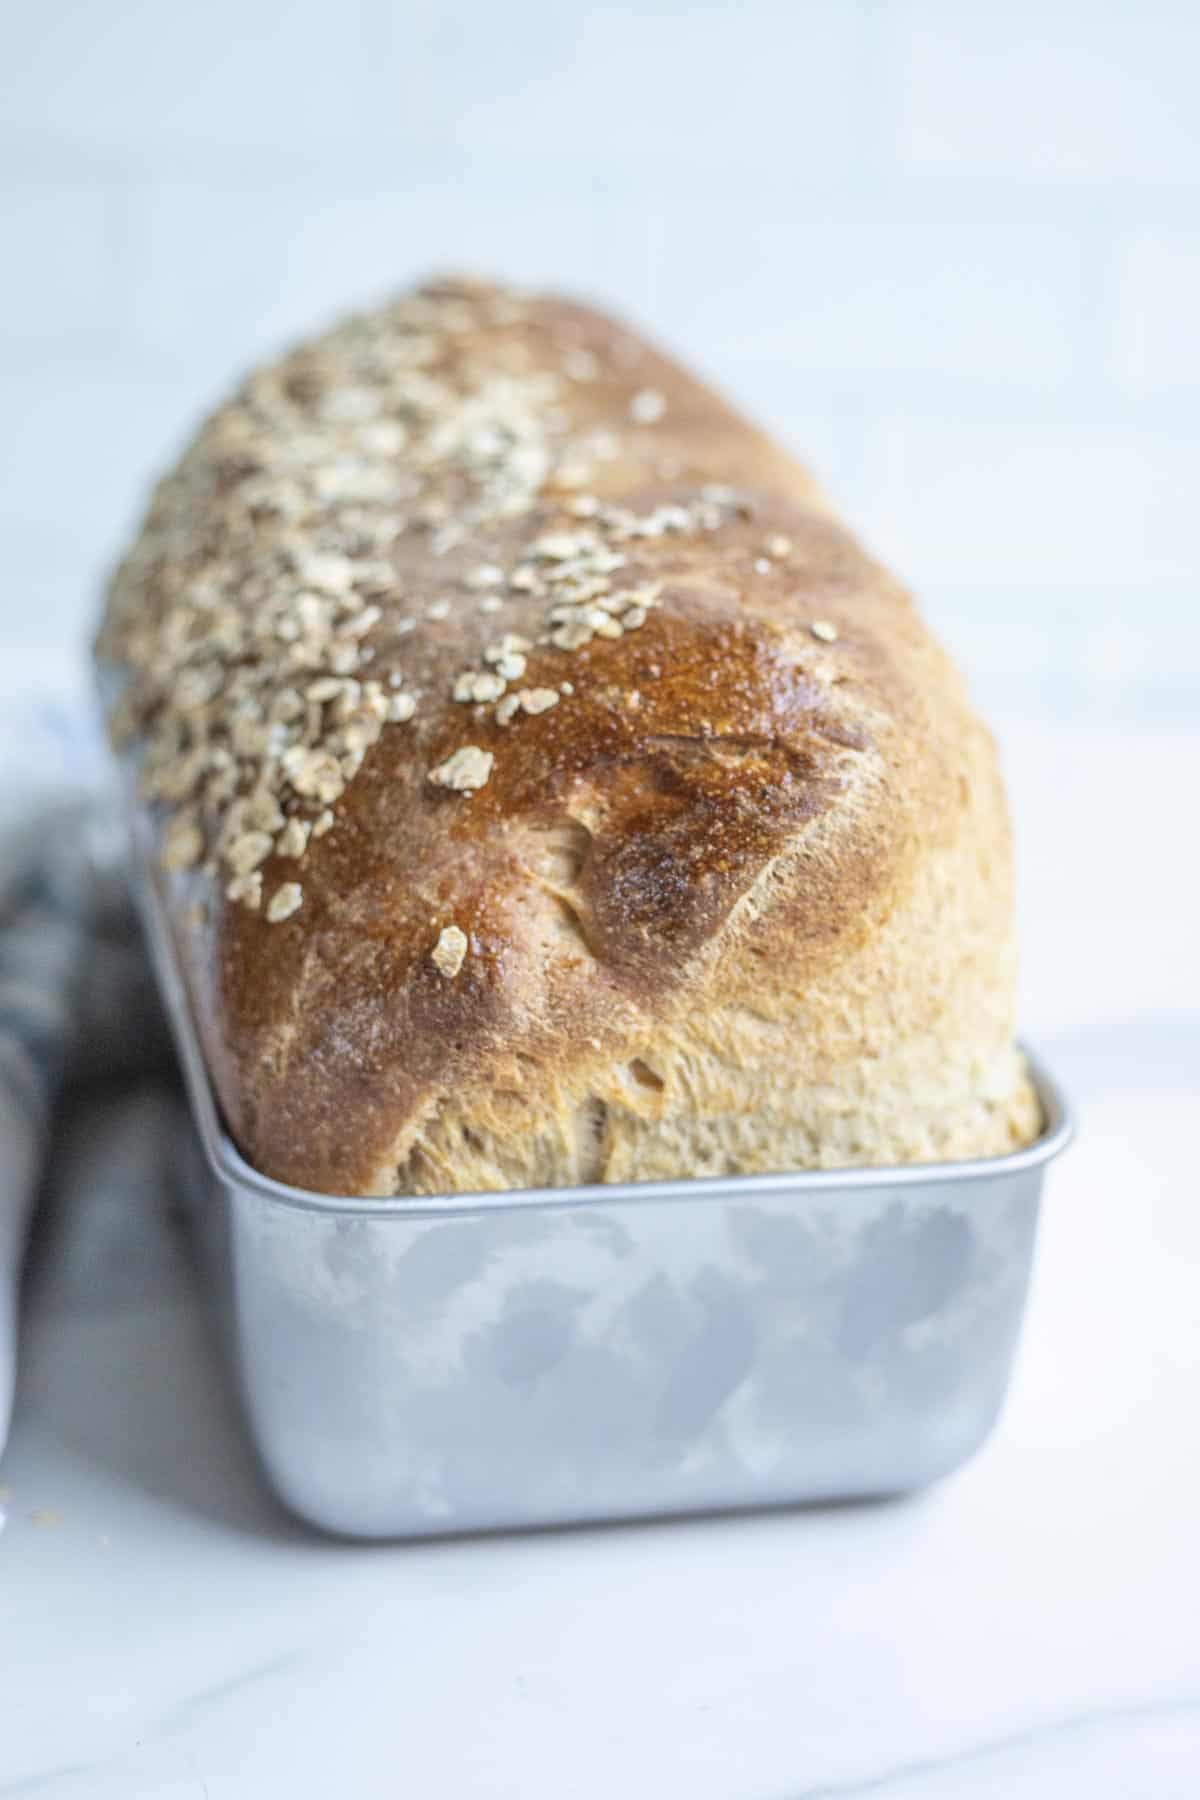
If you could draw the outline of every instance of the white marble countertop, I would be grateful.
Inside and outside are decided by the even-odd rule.
[[[1,1470],[8,1519],[0,1544],[0,1794],[80,1800],[258,1800],[444,1794],[463,1800],[685,1794],[693,1800],[798,1800],[878,1794],[901,1800],[1193,1799],[1200,1788],[1200,1210],[1196,1164],[1200,1037],[1194,831],[1180,826],[1180,794],[1196,794],[1200,739],[1143,730],[1011,725],[1005,733],[1025,868],[1026,1027],[1081,1108],[1079,1143],[1051,1172],[1033,1300],[1011,1400],[995,1438],[964,1472],[923,1497],[871,1506],[401,1546],[354,1547],[323,1540],[289,1521],[264,1494],[243,1445],[177,1225],[89,1216],[84,1203],[49,1221],[33,1273],[14,1436]]]

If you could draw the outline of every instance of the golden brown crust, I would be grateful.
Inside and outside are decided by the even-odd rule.
[[[418,299],[437,348],[427,365],[454,388],[453,404],[435,396],[421,443],[498,368],[530,382],[551,425],[527,450],[535,479],[497,506],[480,502],[481,483],[457,422],[447,450],[417,453],[418,493],[433,516],[388,539],[375,528],[395,496],[313,507],[287,524],[322,555],[358,556],[372,566],[347,603],[354,675],[327,673],[328,641],[299,664],[309,701],[266,742],[280,706],[277,652],[235,635],[268,612],[270,584],[260,581],[264,529],[244,490],[271,471],[255,432],[298,430],[294,414],[356,408],[378,425],[324,339],[260,378],[289,393],[289,414],[264,426],[251,397],[208,427],[115,584],[101,652],[132,672],[132,725],[151,744],[152,797],[173,807],[178,872],[207,857],[212,876],[175,872],[176,916],[199,882],[211,890],[208,925],[177,932],[206,1048],[231,1129],[250,1159],[267,1173],[323,1192],[433,1191],[828,1161],[891,1161],[1003,1149],[1035,1128],[1032,1096],[1012,1052],[1008,835],[991,745],[905,595],[834,521],[808,476],[706,389],[622,327],[587,309],[495,290],[441,286]],[[176,717],[180,675],[191,667],[212,687],[188,595],[218,574],[238,627],[200,723]],[[333,745],[330,792],[305,792],[309,763]],[[360,747],[335,715],[375,705]],[[245,739],[250,759],[228,775],[218,752]],[[376,430],[389,467],[406,468],[405,445]],[[252,787],[257,815],[228,812]],[[454,309],[452,331],[437,331],[439,309]]]

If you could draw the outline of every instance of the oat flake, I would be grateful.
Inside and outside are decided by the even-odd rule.
[[[473,745],[467,745],[454,752],[443,764],[431,771],[428,778],[431,783],[461,792],[477,790],[487,784],[494,762],[494,754]]]
[[[469,942],[465,933],[456,924],[442,928],[430,957],[444,978],[453,979],[461,969],[469,947]]]
[[[286,882],[276,889],[267,904],[265,916],[269,923],[282,922],[293,915],[302,906],[303,890],[297,882]]]

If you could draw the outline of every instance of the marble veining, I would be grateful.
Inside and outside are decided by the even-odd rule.
[[[924,1776],[938,1775],[973,1764],[1006,1758],[1014,1753],[1035,1750],[1044,1743],[1077,1734],[1100,1731],[1132,1721],[1153,1720],[1200,1713],[1200,1695],[1184,1698],[1093,1709],[1026,1728],[942,1755],[911,1760],[862,1779],[804,1788],[790,1796],[788,1800],[857,1800],[861,1796],[890,1793],[898,1787],[919,1782]]]

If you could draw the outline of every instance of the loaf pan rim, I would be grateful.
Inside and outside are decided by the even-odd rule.
[[[212,1128],[201,1133],[208,1162],[220,1179],[265,1202],[302,1210],[350,1216],[472,1217],[501,1210],[540,1210],[643,1201],[722,1201],[737,1196],[746,1200],[789,1194],[829,1193],[996,1180],[1019,1175],[1048,1164],[1066,1149],[1075,1135],[1075,1120],[1060,1090],[1033,1054],[1021,1043],[1046,1121],[1038,1139],[1019,1150],[987,1158],[898,1165],[867,1165],[619,1183],[598,1183],[570,1187],[494,1190],[433,1195],[342,1196],[299,1188],[265,1176],[245,1160],[213,1111]]]

